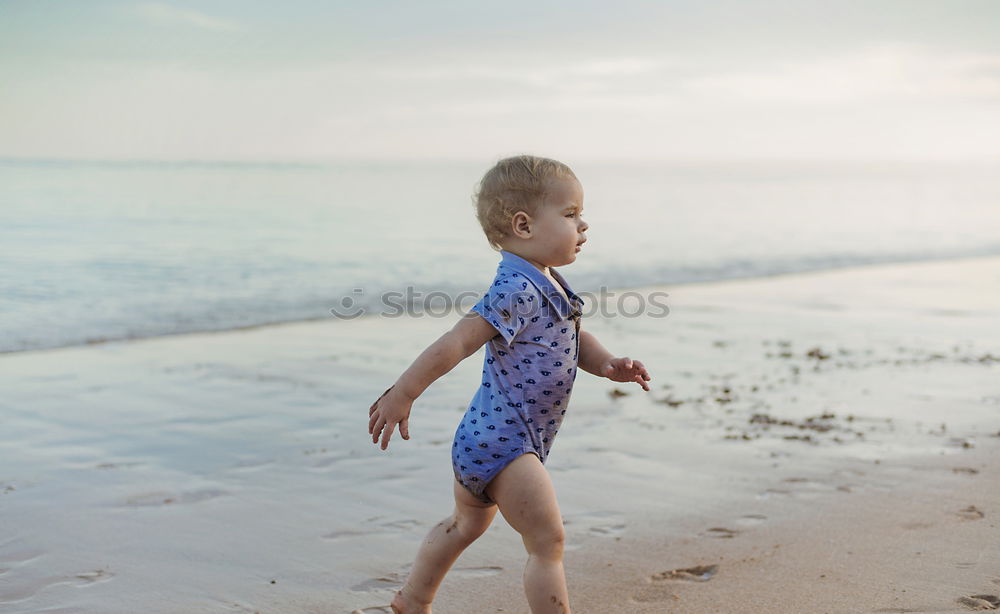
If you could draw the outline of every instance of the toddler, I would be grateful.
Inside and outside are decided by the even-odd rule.
[[[397,424],[403,439],[409,439],[409,416],[413,402],[432,383],[486,343],[482,382],[455,432],[451,454],[454,473],[455,512],[432,529],[421,546],[405,584],[395,595],[390,608],[397,614],[430,614],[433,597],[448,570],[464,549],[485,532],[499,509],[506,521],[521,535],[529,557],[522,580],[532,614],[570,614],[570,608],[562,559],[564,536],[562,519],[549,473],[543,466],[567,408],[577,369],[618,382],[635,382],[648,392],[650,376],[641,361],[611,355],[592,334],[580,329],[582,301],[556,268],[573,263],[586,240],[582,188],[569,166],[551,159],[522,155],[501,160],[484,175],[476,194],[477,217],[491,246],[502,256],[493,282],[480,301],[447,332],[425,350],[399,378],[370,408],[369,433],[385,450]]]

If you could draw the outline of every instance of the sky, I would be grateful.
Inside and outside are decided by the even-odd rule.
[[[615,160],[708,159],[835,159],[1000,160],[1000,3],[995,0],[752,0],[485,2],[423,0],[416,2],[290,0],[282,3],[245,0],[160,1],[0,0],[0,158],[241,160],[378,159],[481,159],[526,152],[576,159]]]

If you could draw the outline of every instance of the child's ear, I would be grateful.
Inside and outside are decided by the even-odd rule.
[[[531,217],[526,213],[522,211],[518,211],[512,218],[511,223],[514,236],[524,239],[530,238],[531,234]]]

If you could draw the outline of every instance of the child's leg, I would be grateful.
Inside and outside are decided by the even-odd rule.
[[[506,521],[521,535],[529,556],[523,575],[525,591],[532,614],[571,614],[562,559],[565,534],[559,508],[549,474],[535,454],[525,453],[505,467],[488,485],[487,493],[497,504]]]
[[[436,525],[428,534],[419,550],[412,568],[404,586],[393,599],[393,606],[398,612],[407,614],[421,612],[429,612],[429,605],[445,575],[462,551],[486,531],[492,522],[498,509],[495,504],[486,504],[478,500],[455,480],[454,484],[455,510],[453,514]]]

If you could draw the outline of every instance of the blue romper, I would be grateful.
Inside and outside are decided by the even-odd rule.
[[[472,309],[495,327],[498,333],[486,345],[482,382],[455,432],[452,455],[455,479],[483,503],[494,503],[485,491],[487,484],[508,464],[524,453],[534,452],[544,464],[566,410],[577,369],[582,299],[574,293],[560,273],[550,267],[549,272],[561,285],[570,299],[570,304],[547,277],[531,263],[514,253],[502,249],[496,276],[490,288]]]

